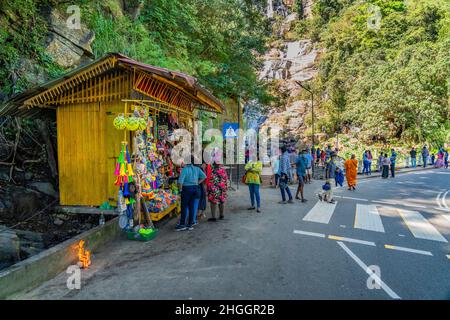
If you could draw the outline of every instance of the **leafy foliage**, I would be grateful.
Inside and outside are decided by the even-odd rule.
[[[259,67],[255,53],[264,52],[266,38],[270,32],[268,22],[259,10],[265,4],[265,0],[165,0],[101,1],[75,0],[69,3],[79,5],[82,12],[82,22],[95,32],[93,47],[95,56],[99,57],[108,52],[120,52],[143,62],[181,71],[197,77],[203,84],[219,96],[241,96],[248,99],[256,98],[261,100],[268,99],[265,87],[257,80],[256,71]],[[24,58],[35,60],[42,66],[49,77],[59,76],[63,70],[58,69],[45,54],[44,42],[48,27],[40,12],[44,6],[59,7],[65,13],[68,3],[54,0],[6,0],[1,2],[0,33],[0,79],[9,79],[16,69],[20,67],[20,60]],[[24,83],[18,87],[15,81],[0,80],[3,92],[7,94],[22,90],[30,84]],[[8,15],[16,17],[18,29],[13,31],[8,29],[13,23]],[[133,15],[129,9],[140,7],[139,14]]]
[[[322,94],[321,106],[323,111],[323,121],[333,133],[343,126],[360,128],[359,138],[366,141],[403,142],[409,143],[426,142],[436,145],[448,142],[450,127],[449,93],[450,5],[446,0],[420,0],[414,1],[392,0],[373,0],[361,1],[339,0],[320,0],[315,3],[314,10],[315,16],[312,21],[297,26],[297,32],[309,35],[315,35],[325,48],[325,52],[320,63],[320,75],[315,85]],[[369,27],[368,20],[373,18],[373,5],[380,9],[381,17],[379,29]]]

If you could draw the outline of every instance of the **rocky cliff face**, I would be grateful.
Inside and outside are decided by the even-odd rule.
[[[46,44],[46,53],[60,66],[67,69],[76,67],[84,62],[92,60],[94,57],[92,50],[91,45],[95,37],[94,33],[81,24],[79,28],[71,28],[71,24],[67,20],[67,14],[64,14],[57,10],[51,9],[46,14],[46,18],[48,22],[48,28],[49,32]]]
[[[259,108],[256,112],[253,104],[246,106],[247,123],[252,127],[258,127],[263,130],[269,127],[277,126],[283,129],[286,137],[306,142],[305,132],[306,126],[304,119],[310,108],[310,100],[298,100],[301,89],[296,81],[304,82],[313,79],[317,74],[317,60],[320,55],[320,50],[310,39],[292,40],[287,37],[292,28],[293,22],[300,18],[297,12],[292,12],[292,1],[268,1],[267,15],[272,18],[277,14],[283,18],[281,24],[274,26],[273,31],[275,40],[271,44],[269,49],[265,55],[261,57],[263,66],[259,74],[259,79],[270,82],[277,99],[277,105],[266,108]],[[303,18],[307,19],[311,18],[311,10],[312,0],[303,2]],[[270,7],[271,2],[273,6],[272,11]]]

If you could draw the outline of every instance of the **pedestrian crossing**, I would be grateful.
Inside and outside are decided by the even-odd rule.
[[[397,209],[397,210],[403,219],[405,223],[410,230],[413,235],[417,238],[432,240],[436,241],[447,242],[447,241],[431,223],[422,216],[419,212],[401,209]]]
[[[337,204],[337,202],[333,203],[329,203],[320,201],[316,203],[316,204],[303,219],[305,221],[315,222],[319,223],[328,224],[333,214]]]
[[[360,229],[368,230],[378,232],[385,232],[383,224],[379,213],[376,205],[369,205],[357,204],[356,209],[355,220],[354,227]]]
[[[389,210],[400,217],[402,218],[403,223],[415,238],[448,243],[447,239],[419,212],[417,211],[401,209],[390,206],[385,206],[378,204],[365,204],[357,203],[355,208],[354,227],[355,229],[359,229],[382,233],[385,233],[385,228],[383,224],[383,219],[380,210]],[[306,214],[302,220],[305,221],[325,224],[329,224],[336,209],[338,203],[331,204],[326,202],[318,201],[310,211]]]

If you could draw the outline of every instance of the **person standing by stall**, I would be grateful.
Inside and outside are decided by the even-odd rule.
[[[200,198],[201,193],[199,184],[203,182],[206,176],[202,169],[198,167],[193,165],[194,161],[194,157],[191,157],[191,163],[186,165],[181,171],[180,178],[179,176],[178,182],[180,186],[181,194],[181,215],[180,220],[176,227],[176,231],[193,230],[194,218],[195,213],[196,215],[195,206],[195,200]]]
[[[208,201],[210,202],[211,210],[211,218],[208,219],[208,221],[217,221],[216,216],[217,206],[219,209],[219,219],[224,219],[224,204],[226,200],[227,196],[227,189],[228,177],[226,171],[221,164],[215,162],[212,166],[212,169],[207,184],[207,191]]]
[[[260,204],[260,190],[259,192],[261,181],[262,165],[262,161],[254,161],[250,160],[245,166],[246,174],[245,172],[244,180],[245,184],[247,184],[249,188],[250,197],[251,203],[251,207],[247,210],[254,210],[255,208],[258,213],[261,212],[260,209],[261,205]],[[255,206],[256,203],[256,207]]]
[[[209,168],[209,171],[211,166],[206,164],[207,163],[204,163],[200,166],[198,166],[206,175],[207,178],[201,183],[199,184],[200,196],[198,199],[195,199],[194,204],[194,208],[195,212],[194,217],[194,221],[193,225],[195,226],[198,222],[198,218],[205,217],[206,217],[205,213],[207,200],[206,202],[206,184],[209,177],[207,173],[207,172]]]

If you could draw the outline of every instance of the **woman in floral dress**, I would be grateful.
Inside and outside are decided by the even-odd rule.
[[[208,200],[211,206],[211,213],[212,217],[207,220],[210,221],[217,221],[216,216],[216,212],[218,206],[219,208],[219,219],[224,219],[224,204],[226,200],[227,196],[227,185],[228,179],[226,171],[221,164],[214,163],[210,172],[210,175],[207,179],[207,192]]]

